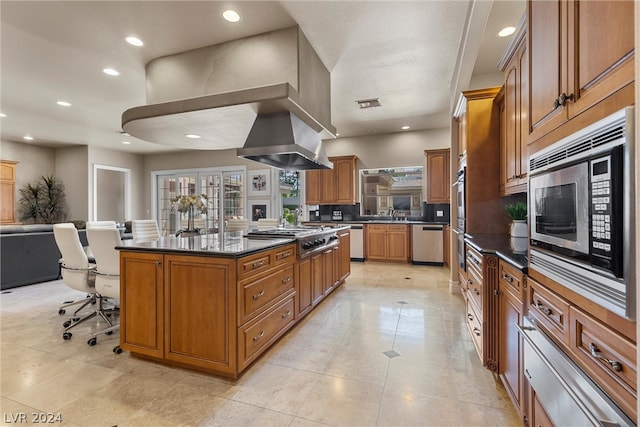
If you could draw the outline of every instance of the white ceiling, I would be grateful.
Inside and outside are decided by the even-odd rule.
[[[410,125],[412,130],[445,127],[449,124],[452,86],[456,87],[456,67],[473,64],[473,74],[492,73],[510,38],[500,39],[495,35],[502,26],[516,25],[525,8],[525,0],[503,1],[423,1],[0,1],[1,63],[0,111],[6,115],[0,122],[2,140],[24,142],[23,136],[29,134],[35,138],[32,144],[47,146],[83,144],[137,153],[175,150],[175,146],[165,146],[121,135],[121,114],[129,108],[146,104],[144,65],[154,58],[298,24],[331,73],[332,89],[332,122],[342,136],[398,132],[403,125]],[[358,110],[354,100],[379,97],[383,106],[366,110]],[[221,12],[231,7],[241,14],[242,20],[235,25],[222,21]],[[131,47],[123,38],[134,34],[146,42],[143,47]],[[472,25],[469,16],[483,8],[492,12]],[[122,73],[117,77],[106,76],[101,70],[111,66]],[[58,99],[72,103],[71,107],[56,106]],[[463,81],[471,71],[458,74]],[[126,138],[131,145],[121,144]]]

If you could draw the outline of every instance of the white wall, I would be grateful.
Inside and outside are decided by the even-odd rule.
[[[88,162],[88,146],[73,146],[71,147],[57,148],[55,151],[55,175],[64,182],[67,202],[69,206],[69,220],[88,220],[89,196],[89,176],[91,172]]]
[[[145,159],[143,155],[135,154],[95,147],[89,147],[88,156],[88,162],[89,170],[88,179],[89,189],[88,210],[89,218],[93,218],[93,169],[95,164],[100,165],[121,168],[130,170],[130,218],[124,218],[128,220],[132,219],[147,218],[144,212],[144,205],[147,193],[145,190],[145,171],[144,169]]]
[[[29,144],[6,141],[1,141],[0,158],[3,160],[11,160],[19,162],[16,167],[16,201],[19,200],[19,195],[18,190],[23,187],[28,183],[37,181],[42,176],[55,175],[55,164],[54,159],[55,153],[55,149],[42,147]]]
[[[416,131],[345,138],[340,138],[333,140],[325,140],[323,143],[328,156],[355,155],[359,158],[356,166],[360,169],[386,167],[415,166],[424,165],[426,161],[424,150],[449,148],[451,143],[450,128],[445,128],[433,130]]]

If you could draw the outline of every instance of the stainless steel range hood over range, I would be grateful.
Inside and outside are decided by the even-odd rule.
[[[286,169],[315,169],[332,167],[322,148],[322,139],[335,138],[336,129],[331,125],[330,98],[330,74],[300,29],[297,26],[154,59],[146,67],[147,105],[131,108],[122,114],[122,129],[140,139],[181,148],[206,150],[237,149],[238,156]],[[185,134],[200,134],[200,139],[186,139]]]
[[[250,132],[243,148],[236,150],[238,156],[287,170],[320,169],[332,168],[332,164],[327,157],[322,146],[320,135],[291,112],[283,112],[263,115],[258,115]]]

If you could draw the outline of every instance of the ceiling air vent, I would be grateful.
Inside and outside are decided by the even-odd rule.
[[[370,108],[382,106],[381,105],[379,98],[373,98],[371,99],[358,100],[354,102],[356,102],[360,109],[365,109]]]

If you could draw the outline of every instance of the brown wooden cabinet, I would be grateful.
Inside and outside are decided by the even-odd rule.
[[[450,262],[451,240],[451,233],[449,225],[443,225],[443,260],[444,266],[450,266]]]
[[[405,263],[409,262],[411,257],[410,248],[410,234],[408,225],[404,224],[365,224],[365,236],[366,248],[365,259],[373,261],[400,262]]]
[[[160,358],[164,358],[164,308],[164,258],[163,254],[151,253],[130,252],[122,251],[120,255],[120,267],[121,283],[120,300],[121,304],[120,315],[120,335],[121,347],[134,353]]]
[[[0,224],[11,224],[16,222],[15,211],[15,169],[18,162],[3,160],[0,163]]]
[[[498,290],[498,256],[482,254],[468,244],[466,250],[466,262],[467,266],[466,277],[467,325],[470,334],[483,365],[488,369],[495,372],[498,368],[498,335],[496,326],[498,322],[498,309],[496,297]]]
[[[450,149],[443,149],[441,150],[425,150],[426,162],[426,174],[427,180],[426,185],[427,193],[426,198],[428,203],[450,203]]]
[[[165,360],[186,364],[235,376],[238,363],[236,356],[236,334],[235,261],[231,259],[172,255],[164,255],[164,296]]]
[[[500,194],[504,195],[518,193],[527,191],[527,179],[528,163],[526,122],[528,103],[528,73],[526,35],[526,23],[523,16],[511,44],[505,52],[498,66],[504,73],[504,85],[500,97]]]
[[[316,205],[317,204],[356,204],[356,166],[357,156],[340,156],[328,158],[333,164],[333,169],[315,170],[309,170],[305,172],[306,204]]]
[[[121,345],[123,349],[169,363],[194,368],[235,378],[279,337],[295,323],[296,286],[294,272],[296,256],[295,244],[291,244],[236,259],[212,256],[184,255],[123,250],[120,254],[121,276]]]
[[[499,348],[498,357],[498,373],[513,404],[521,419],[523,419],[526,407],[524,399],[525,385],[525,380],[523,368],[524,341],[515,325],[522,325],[525,308],[526,295],[525,293],[526,281],[523,273],[501,259],[499,263],[498,322],[498,344]]]
[[[508,218],[504,210],[505,201],[501,200],[499,191],[500,173],[500,133],[499,106],[494,101],[501,88],[495,87],[483,89],[464,91],[456,109],[456,118],[461,123],[466,123],[458,137],[466,140],[466,155],[459,161],[459,167],[466,167],[465,184],[465,213],[466,219],[465,232],[470,234],[481,233],[505,234],[508,229]]]
[[[349,229],[338,232],[339,244],[339,276],[338,281],[344,281],[350,274],[350,268],[351,264],[350,251],[351,242],[350,237],[350,230]]]
[[[634,82],[634,10],[633,1],[573,1],[560,0],[556,1],[528,1],[529,63],[529,120],[528,125],[529,143],[536,140],[599,103],[597,116],[601,118],[612,113],[623,106],[633,103],[633,91],[622,93],[621,89]],[[625,98],[624,102],[600,103],[611,95]]]

